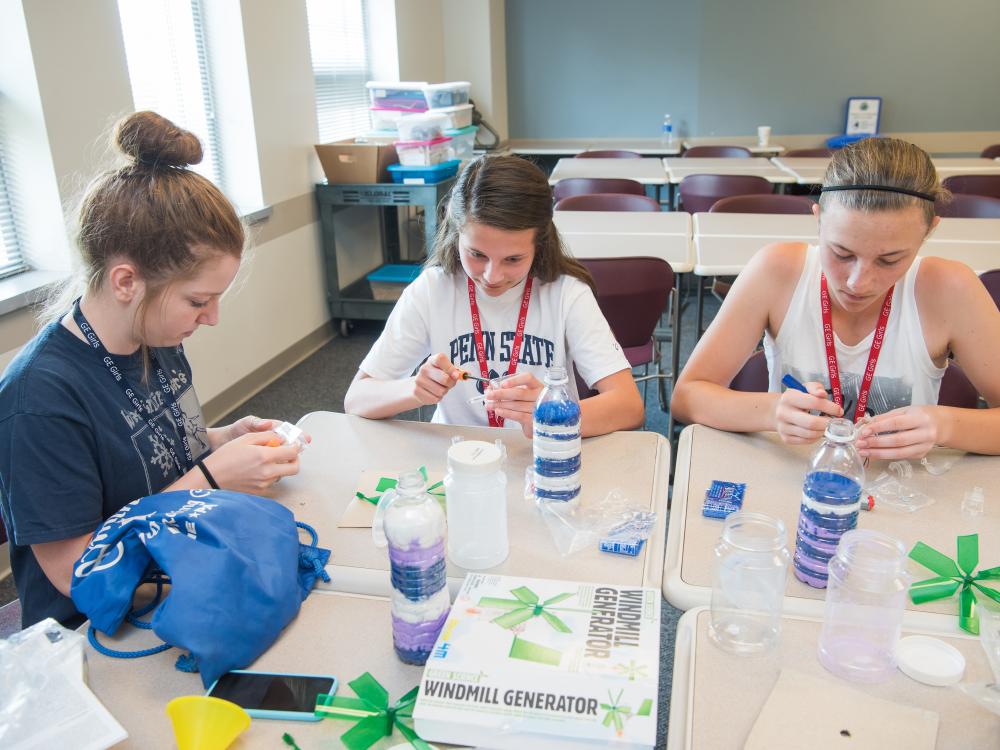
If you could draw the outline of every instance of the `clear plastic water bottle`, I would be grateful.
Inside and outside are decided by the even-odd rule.
[[[581,415],[579,402],[569,393],[567,372],[564,367],[552,367],[547,370],[544,381],[546,385],[534,407],[533,438],[535,484],[535,496],[539,501],[572,501],[580,494],[581,480]]]
[[[372,528],[373,537],[377,546],[388,546],[392,582],[391,612],[394,650],[403,662],[418,665],[425,663],[448,616],[450,603],[446,582],[445,539],[445,514],[437,500],[425,491],[425,480],[418,471],[401,474],[396,488],[385,492],[379,502]]]
[[[797,529],[794,559],[794,574],[800,581],[817,588],[826,588],[829,563],[843,534],[856,527],[860,509],[861,493],[865,483],[863,462],[854,445],[856,432],[853,423],[846,419],[832,419],[827,426],[823,442],[814,454],[805,480]]]
[[[661,131],[661,145],[666,146],[672,146],[674,138],[671,115],[669,114],[665,114]]]

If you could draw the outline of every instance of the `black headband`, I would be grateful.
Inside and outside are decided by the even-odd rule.
[[[935,203],[935,198],[931,195],[924,193],[903,188],[890,186],[861,184],[862,185],[849,185],[823,186],[820,191],[821,193],[835,191],[858,190],[868,190],[898,193],[915,197]]]

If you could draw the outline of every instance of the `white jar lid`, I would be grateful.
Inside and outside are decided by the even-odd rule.
[[[957,683],[961,680],[966,665],[965,658],[955,647],[941,640],[927,636],[917,635],[901,638],[896,649],[896,657],[900,670],[916,681],[933,686],[945,686]]]
[[[469,475],[485,475],[500,470],[502,461],[501,450],[494,444],[482,441],[466,440],[454,444],[448,449],[447,460],[449,471]]]

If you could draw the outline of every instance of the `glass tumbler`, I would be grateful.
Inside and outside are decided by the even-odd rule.
[[[726,518],[720,539],[715,548],[715,563],[711,601],[709,636],[721,648],[735,654],[756,654],[768,651],[776,645],[780,636],[782,608],[790,557],[786,544],[787,534],[783,521],[762,514],[751,512],[736,512]]]
[[[819,661],[831,672],[849,680],[872,683],[886,680],[896,672],[895,650],[899,639],[903,613],[911,578],[906,569],[906,549],[901,541],[883,533],[865,529],[855,529],[844,534],[829,565],[829,577],[823,623],[818,646]]]

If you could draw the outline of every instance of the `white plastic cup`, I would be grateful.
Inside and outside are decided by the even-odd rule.
[[[448,536],[448,556],[455,565],[470,570],[481,570],[499,565],[509,554],[506,493],[507,477],[503,470],[504,453],[500,445],[478,441],[462,441],[451,446],[447,453],[448,473],[445,478]]]
[[[757,128],[758,144],[760,147],[764,147],[768,146],[771,133],[771,126],[760,126]]]

